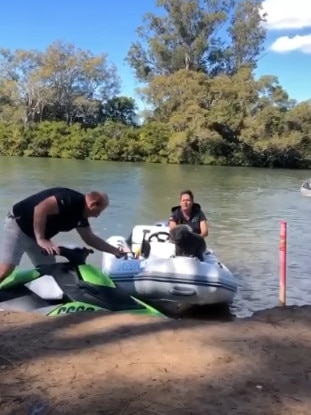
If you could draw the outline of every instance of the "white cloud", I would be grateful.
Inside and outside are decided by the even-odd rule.
[[[289,29],[299,29],[311,27],[311,0],[266,0],[262,3],[263,11],[267,13],[265,27],[268,29],[278,30]]]
[[[300,51],[307,54],[311,54],[311,34],[306,35],[297,35],[293,37],[283,36],[276,39],[271,46],[270,49],[275,52],[282,53],[294,51]]]

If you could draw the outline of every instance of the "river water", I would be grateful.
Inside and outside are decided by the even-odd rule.
[[[104,238],[114,234],[128,235],[135,224],[149,224],[168,218],[170,207],[178,203],[178,196],[181,189],[190,188],[194,192],[196,201],[200,203],[209,220],[210,234],[207,240],[208,245],[239,279],[239,291],[235,299],[232,309],[237,316],[242,317],[250,315],[255,311],[278,305],[279,239],[280,220],[287,220],[288,227],[287,304],[311,304],[311,235],[310,230],[311,198],[300,196],[299,187],[303,179],[311,176],[310,171],[274,170],[247,168],[161,165],[31,158],[4,157],[0,159],[0,215],[4,218],[12,203],[34,192],[50,186],[68,186],[81,191],[96,189],[108,192],[110,196],[110,206],[102,216],[91,221],[94,230]],[[58,236],[56,240],[68,243],[79,243],[78,235],[74,232]],[[100,252],[91,256],[89,261],[99,266],[101,262]],[[26,256],[20,266],[29,266],[29,260]]]

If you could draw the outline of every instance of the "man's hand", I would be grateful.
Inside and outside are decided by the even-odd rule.
[[[128,249],[124,249],[121,247],[118,248],[112,245],[111,245],[101,238],[94,234],[89,226],[87,227],[79,227],[78,226],[77,231],[84,242],[88,245],[100,251],[109,253],[117,257],[118,258],[125,257],[128,253],[132,252]]]
[[[122,247],[118,247],[116,252],[115,254],[116,258],[120,258],[128,256],[126,255],[131,251],[126,250],[125,251]]]
[[[47,254],[51,255],[55,254],[59,254],[59,247],[53,244],[50,240],[44,239],[39,239],[38,238],[37,243]]]

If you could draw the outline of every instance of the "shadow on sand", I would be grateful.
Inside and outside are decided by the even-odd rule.
[[[255,314],[252,318],[223,322],[189,318],[179,319],[148,318],[122,314],[84,313],[51,318],[29,314],[1,312],[0,342],[1,390],[0,415],[68,415],[80,413],[94,415],[140,415],[144,414],[177,415],[207,415],[250,414],[254,415],[311,414],[311,336],[309,328],[311,321],[311,307],[281,308]]]

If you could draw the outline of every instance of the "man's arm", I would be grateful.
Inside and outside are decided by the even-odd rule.
[[[59,213],[59,209],[57,201],[55,196],[51,196],[40,203],[35,207],[34,212],[33,225],[34,229],[34,233],[37,241],[45,240],[45,230],[46,226],[47,216],[57,214]]]
[[[86,226],[88,227],[77,227],[76,229],[78,233],[84,242],[88,245],[100,251],[106,252],[115,255],[120,255],[120,253],[119,249],[109,244],[105,241],[93,233],[93,232],[90,226]]]

